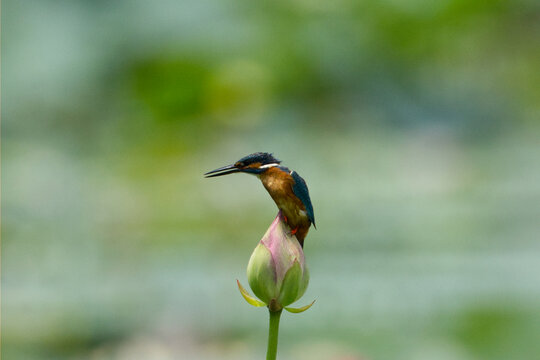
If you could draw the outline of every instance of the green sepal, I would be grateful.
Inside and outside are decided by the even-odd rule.
[[[285,307],[285,311],[286,310],[291,313],[301,313],[307,310],[314,304],[316,300],[315,299],[312,303],[302,307],[298,308]]]
[[[310,276],[309,271],[307,265],[304,265],[302,282],[301,282],[298,293],[297,297],[295,300],[295,301],[300,299],[303,296],[307,289],[309,282]]]
[[[302,276],[302,271],[300,265],[296,259],[292,266],[287,272],[284,277],[279,295],[278,302],[281,306],[285,306],[290,304],[297,300]]]
[[[266,306],[266,304],[250,295],[244,287],[240,284],[239,280],[237,280],[237,284],[240,292],[241,294],[248,303],[249,304],[256,307],[261,307]]]
[[[270,252],[262,243],[259,243],[252,254],[248,264],[247,271],[248,282],[255,295],[264,302],[268,303],[278,295],[278,290],[276,282],[276,275],[274,261]]]
[[[294,302],[300,298],[305,292],[307,288],[309,281],[309,275],[306,267],[303,274],[300,264],[296,259],[293,264],[290,268],[285,275],[280,292],[278,301],[282,306],[286,306]]]

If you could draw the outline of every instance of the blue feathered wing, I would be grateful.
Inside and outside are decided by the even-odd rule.
[[[292,188],[295,195],[301,200],[304,205],[306,209],[307,215],[309,219],[315,227],[315,222],[313,208],[310,198],[308,188],[303,178],[294,171],[292,171],[291,176],[293,177],[294,183]]]

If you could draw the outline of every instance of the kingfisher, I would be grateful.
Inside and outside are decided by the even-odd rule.
[[[280,165],[281,161],[275,158],[271,153],[261,152],[256,152],[240,159],[233,164],[222,167],[208,172],[204,174],[206,178],[221,176],[236,173],[245,173],[257,176],[276,204],[278,208],[282,213],[285,221],[291,230],[291,234],[295,235],[301,246],[303,247],[304,240],[312,223],[316,229],[313,209],[309,194],[308,188],[303,178],[296,172]]]

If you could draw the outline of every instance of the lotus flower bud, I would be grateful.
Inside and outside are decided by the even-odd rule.
[[[304,293],[308,286],[309,276],[305,261],[303,250],[295,236],[291,232],[280,211],[275,219],[253,252],[248,264],[247,273],[249,285],[256,296],[260,299],[273,311],[277,311],[299,299]]]

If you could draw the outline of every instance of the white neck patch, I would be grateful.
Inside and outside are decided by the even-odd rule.
[[[270,164],[266,164],[259,167],[260,169],[274,167],[278,166],[280,165],[276,163],[272,163]]]

